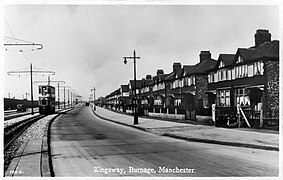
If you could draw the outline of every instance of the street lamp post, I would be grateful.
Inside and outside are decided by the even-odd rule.
[[[138,124],[138,119],[137,108],[137,104],[136,89],[136,59],[140,59],[140,57],[137,57],[136,54],[135,49],[133,53],[134,56],[133,57],[129,56],[131,57],[122,57],[124,58],[124,62],[125,66],[127,63],[127,59],[133,59],[134,63],[134,107],[135,105],[134,110],[134,124]]]

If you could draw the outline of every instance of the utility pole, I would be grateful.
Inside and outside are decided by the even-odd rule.
[[[58,83],[58,109],[60,109],[60,96],[59,85],[59,81]]]
[[[40,70],[34,71],[32,66],[32,62],[30,65],[30,69],[28,70],[12,71],[7,72],[8,75],[18,74],[22,73],[25,74],[29,74],[31,78],[30,80],[31,86],[30,84],[31,94],[30,92],[31,98],[31,112],[32,110],[31,114],[33,115],[34,114],[33,99],[33,74],[39,74],[41,73],[54,75],[56,73],[53,71],[44,71]]]
[[[95,89],[96,91],[95,87],[92,89],[90,90],[93,91],[93,109],[96,110],[95,105]]]
[[[33,86],[32,73],[32,62],[30,65],[30,69],[31,83],[31,112],[32,110],[31,114],[34,115],[33,102]]]
[[[70,105],[69,92],[69,88],[68,91],[68,108]]]
[[[134,110],[134,124],[138,124],[138,119],[137,108],[137,104],[136,89],[136,59],[140,59],[140,57],[137,57],[136,54],[135,49],[133,53],[134,56],[133,57],[129,56],[131,57],[122,57],[124,58],[124,62],[125,66],[127,63],[127,59],[133,59],[134,63],[134,107],[135,105]]]
[[[64,88],[64,110],[65,108],[65,86]]]

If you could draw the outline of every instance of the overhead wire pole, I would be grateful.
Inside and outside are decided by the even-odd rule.
[[[33,115],[34,114],[33,105],[33,86],[32,73],[32,62],[30,65],[30,69],[31,83],[31,103],[32,109],[30,110],[32,110],[31,114]]]
[[[64,104],[64,110],[66,106],[65,103],[66,105],[65,98],[66,100],[65,94],[66,96],[65,89],[66,88],[71,88],[70,86],[61,86],[59,87],[63,88],[64,92],[63,90],[64,102],[63,100]],[[68,93],[69,93],[69,89],[68,89]],[[69,98],[68,96],[68,100],[69,102]],[[58,89],[59,89],[59,88],[58,87]],[[68,105],[69,105],[69,104],[68,103]]]
[[[30,70],[24,70],[8,71],[7,73],[8,75],[19,74],[23,73],[24,74],[29,74],[31,77],[30,81],[31,83],[30,88],[31,86],[31,94],[30,92],[31,98],[31,112],[32,116],[34,113],[33,98],[33,74],[38,74],[38,73],[55,75],[55,72],[54,71],[50,71],[38,70],[37,71],[33,70],[32,63],[30,65]]]
[[[96,91],[95,86],[92,90],[91,88],[91,93],[93,90],[93,110],[96,110],[95,105],[95,89]]]
[[[129,56],[131,57],[122,57],[124,58],[124,62],[125,66],[127,63],[127,59],[133,59],[134,63],[134,106],[135,104],[134,111],[134,124],[138,124],[138,119],[137,108],[137,104],[136,89],[136,59],[140,59],[140,57],[137,57],[136,54],[135,49],[133,53],[134,56],[133,57]]]

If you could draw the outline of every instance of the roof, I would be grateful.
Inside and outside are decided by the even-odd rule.
[[[106,99],[107,97],[111,97],[116,95],[121,94],[120,89],[118,89],[112,92],[108,95],[107,94]]]
[[[183,68],[184,73],[188,74],[189,72],[190,74],[190,70],[191,71],[194,69],[194,65],[184,65]]]
[[[263,58],[279,58],[279,42],[278,40],[274,40],[272,41],[266,42],[262,44],[257,48],[256,49],[256,53],[253,54],[250,59],[253,60]]]
[[[141,88],[142,82],[142,80],[136,80],[136,84],[137,88],[135,88],[134,80],[130,80],[130,84],[133,89],[137,89]]]
[[[177,69],[177,71],[176,72],[172,71],[171,73],[167,74],[165,78],[163,80],[169,81],[175,79],[176,75],[178,79],[180,77],[183,75],[183,69],[181,68],[182,69]]]
[[[249,59],[255,54],[256,50],[253,48],[238,48],[237,53],[238,54],[240,54],[242,56],[244,60],[248,60]]]
[[[143,81],[143,85],[142,83],[143,86],[147,86],[154,81],[152,80],[154,79],[146,79],[144,80]]]
[[[129,86],[127,85],[121,85],[122,92],[128,92],[129,90]]]
[[[208,71],[215,67],[215,66],[217,62],[217,61],[212,59],[209,59],[205,60],[195,65],[194,68],[191,69],[190,72],[187,73],[187,75],[200,74],[206,73]]]
[[[224,66],[228,66],[233,64],[235,58],[235,54],[220,54],[218,60],[222,61],[224,64]]]
[[[249,61],[258,59],[263,58],[279,58],[279,42],[278,40],[274,40],[272,41],[266,42],[260,45],[259,47],[255,48],[254,47],[250,48],[238,48],[237,54],[239,54],[243,57],[244,61]]]
[[[162,74],[158,76],[160,81],[162,81],[170,74]]]
[[[166,81],[169,80],[173,80],[175,76],[174,72],[172,72],[169,74],[168,75],[165,79]]]

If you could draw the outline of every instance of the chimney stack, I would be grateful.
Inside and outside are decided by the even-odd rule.
[[[202,62],[208,59],[211,59],[211,55],[210,51],[201,51],[199,57],[200,55],[200,62]]]
[[[272,41],[271,40],[271,33],[270,35],[269,30],[262,29],[258,29],[256,32],[255,36],[254,34],[255,40],[255,47],[259,47],[262,44],[266,42]]]
[[[181,67],[181,63],[174,62],[173,67],[173,71],[176,72],[179,70],[181,70],[182,66]]]
[[[148,80],[152,79],[151,75],[146,75],[146,80]]]
[[[157,76],[165,73],[164,72],[162,69],[158,69],[157,72]]]

